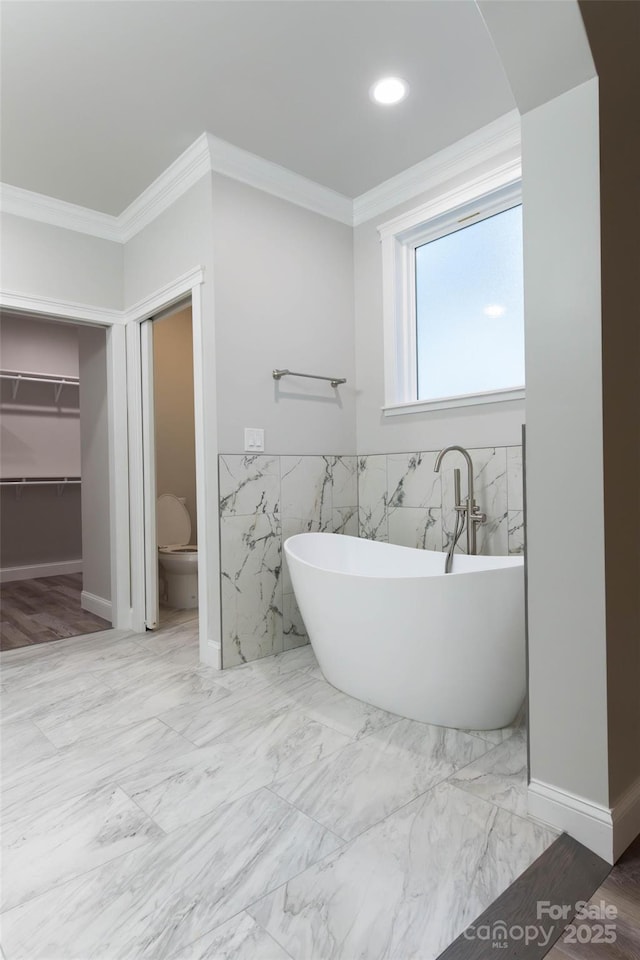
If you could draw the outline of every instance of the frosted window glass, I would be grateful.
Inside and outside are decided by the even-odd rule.
[[[419,247],[415,250],[418,399],[426,400],[524,386],[524,308],[523,285],[522,208],[517,206]]]

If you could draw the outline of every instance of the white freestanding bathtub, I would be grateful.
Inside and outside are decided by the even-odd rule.
[[[334,534],[312,533],[291,536],[284,545],[296,599],[322,672],[330,683],[349,695],[399,715],[419,721],[458,728],[495,729],[512,723],[525,697],[524,570],[522,557],[491,557],[455,555],[452,573],[444,574],[445,554]]]

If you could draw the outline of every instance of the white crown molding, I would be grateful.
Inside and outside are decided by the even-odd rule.
[[[461,174],[466,174],[474,167],[485,161],[494,159],[508,150],[521,147],[521,131],[520,116],[517,111],[512,111],[459,141],[382,183],[353,200],[353,225],[357,226]]]
[[[208,136],[212,170],[349,226],[353,224],[353,201],[349,198],[277,164],[235,146],[208,133]]]
[[[98,324],[103,326],[124,325],[127,321],[126,315],[123,311],[79,303],[35,296],[29,296],[0,289],[0,307],[9,310],[14,310],[81,322]]]
[[[201,135],[117,217],[7,184],[0,184],[0,208],[2,212],[64,228],[114,242],[125,243],[153,221],[207,173],[216,172],[349,226],[355,226],[399,205],[487,160],[494,159],[506,150],[520,147],[520,116],[513,111],[460,141],[382,183],[354,200],[279,165],[207,133]]]
[[[119,218],[8,184],[2,183],[0,187],[0,212],[74,231],[110,241],[121,242],[121,228]]]
[[[173,204],[203,176],[211,171],[211,166],[207,134],[205,132],[192,144],[131,203],[117,218],[120,231],[120,242],[126,242],[142,230]]]

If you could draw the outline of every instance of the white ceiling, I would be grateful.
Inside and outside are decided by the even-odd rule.
[[[355,197],[513,109],[516,105],[476,4],[470,0],[210,0],[198,2],[56,2],[2,2],[2,118],[1,175],[2,181],[116,216],[205,130],[348,196]],[[376,106],[367,97],[371,82],[385,74],[398,74],[410,81],[410,98],[394,108]]]

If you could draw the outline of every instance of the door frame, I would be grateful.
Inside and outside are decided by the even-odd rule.
[[[127,395],[126,316],[122,311],[88,306],[72,302],[0,291],[0,307],[38,319],[59,321],[104,328],[106,332],[106,356],[109,481],[111,590],[112,630],[130,630],[132,625],[131,608],[129,530],[130,517],[129,500],[129,453],[127,443],[117,442],[127,432]]]
[[[127,379],[127,396],[129,440],[129,473],[132,627],[137,632],[144,632],[146,603],[144,492],[144,472],[153,465],[145,464],[143,437],[143,404],[153,404],[153,396],[143,394],[141,323],[191,297],[193,343],[194,405],[199,598],[199,644],[201,661],[221,670],[219,603],[212,602],[219,593],[218,573],[217,474],[213,477],[207,467],[207,403],[204,361],[206,356],[202,294],[204,271],[202,267],[197,267],[154,293],[126,311]],[[217,424],[209,424],[210,439],[215,440]]]

